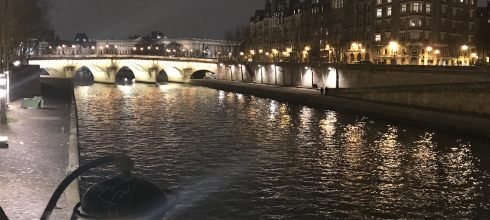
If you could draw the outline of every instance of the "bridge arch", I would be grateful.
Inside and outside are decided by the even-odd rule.
[[[133,74],[135,81],[140,82],[145,82],[149,81],[151,77],[150,75],[144,66],[141,65],[136,63],[121,63],[117,68],[115,72],[115,76],[117,79],[117,75],[123,70],[123,72],[127,70],[130,70]]]
[[[194,72],[193,72],[190,78],[193,79],[197,79],[212,78],[217,77],[217,74],[209,70],[205,69],[200,69],[202,70],[198,70]]]
[[[92,72],[89,67],[85,66],[83,66],[78,69],[75,72],[73,76],[73,81],[78,84],[83,85],[89,85],[94,83],[95,82],[93,73]]]
[[[43,75],[48,75],[54,77],[64,77],[65,75],[64,71],[60,68],[52,67],[41,67],[41,68]]]
[[[182,73],[182,71],[175,67],[165,67],[159,72],[159,76],[161,74],[166,74],[167,76],[167,80],[170,82],[185,82],[185,79]]]
[[[111,78],[110,77],[106,72],[104,67],[100,66],[100,64],[95,64],[97,63],[92,64],[88,63],[80,63],[74,67],[73,72],[74,70],[72,78],[76,73],[76,71],[77,71],[85,67],[86,68],[89,70],[93,77],[95,82],[102,82],[106,81]]]

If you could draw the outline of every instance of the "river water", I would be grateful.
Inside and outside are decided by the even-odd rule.
[[[133,175],[153,182],[162,187],[175,189],[182,198],[177,207],[167,214],[166,219],[389,219],[397,218],[484,219],[490,218],[489,203],[490,195],[489,164],[486,159],[488,144],[485,140],[378,119],[323,109],[316,109],[258,97],[181,84],[168,84],[162,85],[135,84],[117,85],[96,84],[76,87],[79,122],[79,135],[81,164],[111,153],[126,153],[136,161]],[[109,166],[88,172],[81,180],[82,193],[91,185],[114,175],[115,171]]]

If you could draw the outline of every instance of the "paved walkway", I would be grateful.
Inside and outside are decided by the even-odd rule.
[[[4,125],[0,125],[0,136],[9,136],[9,149],[0,149],[0,205],[10,220],[20,219],[29,220],[39,219],[53,192],[64,178],[68,164],[68,149],[70,126],[71,100],[52,99],[48,98],[44,102],[45,109],[21,109],[19,101],[11,103],[7,115],[17,121]],[[50,219],[68,220],[74,207],[67,207],[66,197],[64,194],[57,205],[62,209],[56,209]]]

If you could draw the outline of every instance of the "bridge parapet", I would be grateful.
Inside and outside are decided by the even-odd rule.
[[[30,60],[92,60],[96,59],[124,60],[130,59],[137,60],[150,60],[169,61],[190,62],[211,63],[218,64],[218,59],[195,58],[189,57],[173,57],[159,56],[137,55],[99,55],[95,54],[93,55],[51,55],[31,56]]]

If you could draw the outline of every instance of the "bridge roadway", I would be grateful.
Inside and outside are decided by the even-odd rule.
[[[38,65],[50,75],[46,77],[68,78],[72,78],[79,69],[85,66],[92,72],[95,82],[104,83],[115,83],[117,73],[124,67],[131,69],[137,82],[152,83],[156,83],[159,74],[166,74],[170,82],[186,82],[191,78],[192,74],[198,71],[204,71],[214,73],[218,73],[219,65],[217,59],[188,58],[184,57],[171,57],[140,55],[45,55],[43,56],[34,56],[30,58],[29,65]]]

